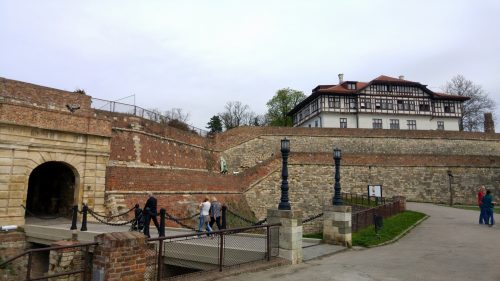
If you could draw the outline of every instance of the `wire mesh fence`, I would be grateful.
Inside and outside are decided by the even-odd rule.
[[[223,230],[219,231],[189,234],[166,237],[152,238],[148,240],[150,247],[147,257],[148,268],[146,274],[146,280],[162,280],[175,278],[181,276],[185,277],[190,274],[194,275],[209,271],[221,271],[225,268],[236,266],[252,262],[268,260],[278,255],[279,224],[275,224]]]
[[[96,98],[92,98],[92,102],[91,107],[95,109],[100,110],[119,113],[128,114],[147,119],[152,121],[166,124],[173,120],[157,112],[149,110],[133,105],[121,103],[120,102],[104,100]],[[208,136],[208,131],[186,124],[186,127],[191,131],[202,136]]]
[[[7,260],[0,264],[0,279],[5,281],[34,280],[66,280],[70,281],[77,280],[91,280],[92,272],[92,253],[93,247],[98,243],[84,243],[71,245],[31,249]]]

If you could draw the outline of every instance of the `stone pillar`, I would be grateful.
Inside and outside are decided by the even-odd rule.
[[[268,209],[267,214],[267,222],[270,224],[281,223],[281,227],[279,227],[279,238],[277,241],[276,238],[275,231],[271,233],[271,248],[279,247],[279,256],[290,261],[293,264],[297,264],[302,262],[303,255],[302,252],[302,211]]]
[[[66,248],[54,250],[51,250],[49,256],[49,262],[48,275],[54,275],[60,273],[74,271],[83,269],[85,258],[84,253],[81,247],[74,248]],[[81,275],[67,275],[58,277],[50,278],[51,281],[78,281],[83,279]],[[77,241],[67,241],[63,240],[52,243],[51,247],[64,246],[69,246],[81,243]]]
[[[348,247],[352,247],[352,211],[351,206],[343,205],[331,205],[327,204],[324,208],[323,233],[323,239],[325,243],[342,245]]]
[[[489,133],[494,134],[495,132],[495,127],[492,114],[491,112],[487,112],[489,113],[484,113],[484,131],[485,133]]]
[[[99,243],[94,252],[93,263],[93,281],[117,281],[121,280],[136,281],[141,281],[145,280],[147,246],[145,237],[142,233],[132,232],[117,232],[113,233],[105,233],[95,237],[95,241]]]

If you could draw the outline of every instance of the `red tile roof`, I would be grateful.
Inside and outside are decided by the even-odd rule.
[[[291,115],[296,112],[300,110],[303,106],[322,94],[352,95],[355,95],[368,86],[372,84],[384,84],[403,85],[416,86],[421,88],[425,92],[429,94],[432,98],[436,99],[445,100],[445,99],[452,100],[464,101],[470,99],[467,97],[433,92],[424,85],[418,82],[411,81],[403,79],[396,78],[384,75],[381,75],[374,79],[369,82],[347,81],[337,85],[319,85],[312,90],[312,94],[305,99],[291,110],[287,115]],[[356,90],[351,90],[347,88],[349,83],[356,83]]]

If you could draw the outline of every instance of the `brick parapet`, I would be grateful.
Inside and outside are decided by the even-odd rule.
[[[90,107],[91,101],[91,97],[87,95],[33,84],[0,77],[0,100],[7,102],[12,102],[41,109],[43,108],[68,112],[66,105],[71,104],[81,107],[73,114],[78,115],[88,115],[91,111]]]
[[[147,264],[146,265],[147,246],[145,237],[142,233],[132,232],[116,232],[101,234],[95,237],[95,241],[100,244],[94,249],[93,266],[93,274],[102,276],[104,281],[117,281],[121,280],[138,281],[145,280],[145,276]]]
[[[111,137],[111,124],[109,121],[88,116],[73,114],[69,112],[64,112],[52,109],[41,108],[25,105],[13,104],[0,101],[0,119],[2,123],[22,126],[35,127],[41,129],[47,129],[57,131],[61,131],[94,135],[100,136]]]

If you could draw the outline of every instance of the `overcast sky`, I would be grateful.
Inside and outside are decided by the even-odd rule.
[[[226,101],[239,101],[250,106],[256,114],[266,113],[266,104],[279,88],[289,87],[303,91],[307,96],[317,84],[337,84],[337,73],[344,73],[344,80],[368,81],[382,74],[395,77],[405,75],[406,79],[426,84],[432,90],[439,91],[455,74],[461,74],[483,87],[496,102],[496,131],[500,132],[500,11],[500,1],[399,1],[254,1],[42,1],[0,0],[0,76],[70,91],[81,88],[94,98],[117,100],[135,94],[135,104],[144,108],[157,108],[163,111],[179,107],[190,114],[189,123],[203,129],[211,116],[223,111]],[[125,98],[121,102],[133,104],[134,98]]]

